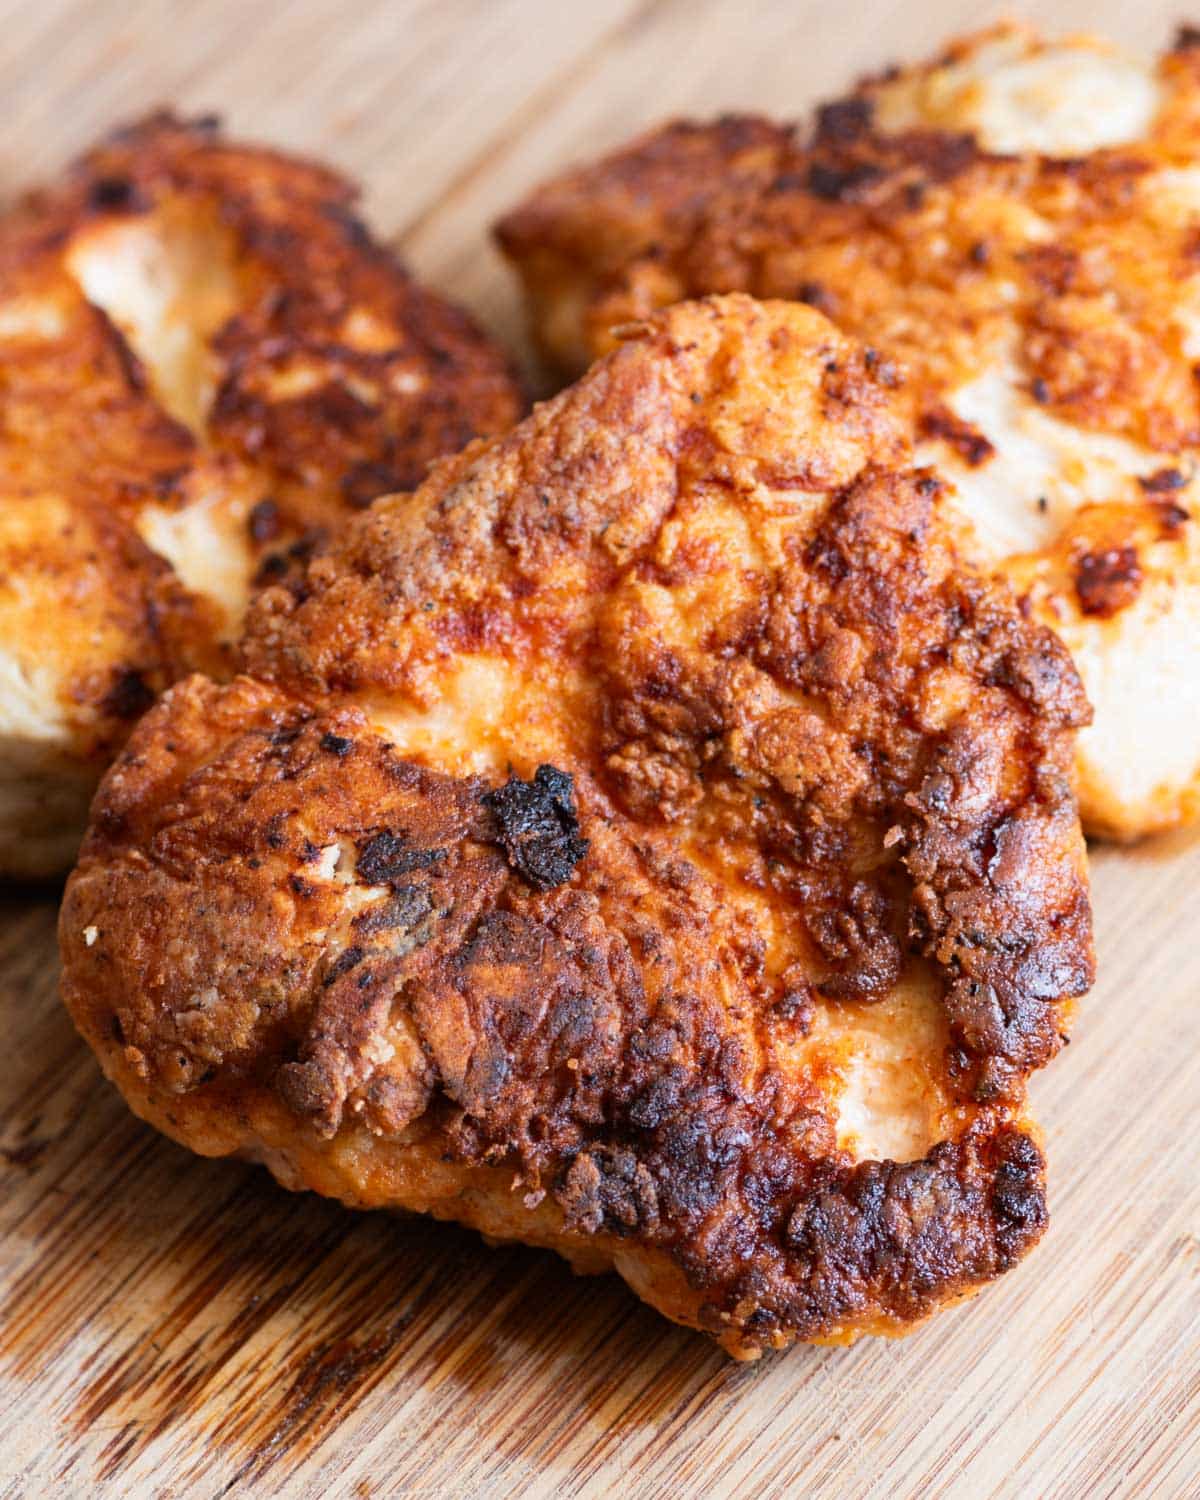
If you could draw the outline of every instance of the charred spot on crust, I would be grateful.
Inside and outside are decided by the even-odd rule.
[[[884,169],[870,162],[859,162],[841,166],[818,160],[810,165],[805,180],[807,191],[816,197],[831,202],[851,202],[885,177]]]
[[[344,950],[329,967],[322,981],[323,986],[329,988],[339,979],[359,965],[367,955],[362,947],[355,945]]]
[[[791,1028],[801,1036],[807,1036],[810,1032],[816,1016],[816,989],[801,965],[795,965],[785,971],[781,978],[781,993],[769,1012],[773,1021]]]
[[[336,734],[330,731],[323,734],[319,743],[321,750],[340,758],[348,754],[353,747],[353,742],[350,738]]]
[[[1143,576],[1136,547],[1125,545],[1085,554],[1077,562],[1074,583],[1081,610],[1085,615],[1108,619],[1132,603],[1140,590]]]
[[[299,574],[312,556],[326,541],[326,531],[322,528],[309,528],[304,534],[283,551],[268,553],[264,556],[257,569],[253,581],[256,587],[263,587],[280,582],[292,574]]]
[[[273,541],[278,537],[282,528],[282,523],[279,508],[276,502],[270,498],[264,498],[255,504],[248,516],[248,529],[252,540],[260,545]]]
[[[1014,1131],[1004,1138],[1004,1149],[994,1177],[992,1196],[992,1206],[998,1221],[1018,1234],[1033,1235],[1040,1233],[1045,1226],[1047,1214],[1042,1178],[1045,1166],[1041,1153],[1030,1138]]]
[[[444,848],[415,848],[404,833],[382,830],[359,847],[356,863],[356,871],[360,879],[371,885],[388,885],[415,871],[425,870],[445,859],[447,852]]]
[[[1188,24],[1182,24],[1177,29],[1172,44],[1172,51],[1177,52],[1185,52],[1200,47],[1200,27]]]
[[[1138,483],[1145,493],[1152,495],[1161,495],[1185,488],[1189,482],[1188,476],[1176,467],[1163,467],[1146,476],[1140,477]]]
[[[874,103],[868,97],[852,96],[823,105],[817,110],[816,125],[816,140],[821,144],[844,144],[857,141],[871,130],[874,112]]]
[[[528,783],[513,775],[505,785],[484,795],[482,802],[495,816],[499,838],[512,868],[537,890],[548,890],[565,882],[589,849],[589,840],[579,836],[572,775],[543,763]]]
[[[274,1086],[283,1102],[299,1116],[310,1119],[318,1125],[329,1117],[336,1106],[336,1090],[326,1074],[315,1062],[292,1061],[282,1065],[275,1074]]]
[[[563,1208],[566,1228],[591,1235],[604,1229],[621,1234],[639,1231],[648,1235],[657,1227],[659,1219],[659,1197],[654,1177],[634,1152],[626,1148],[602,1146],[575,1156],[565,1174],[557,1198]]]
[[[99,212],[134,212],[146,207],[145,201],[133,182],[127,177],[113,174],[96,178],[88,187],[88,206]]]
[[[142,673],[135,669],[123,669],[118,671],[112,684],[102,703],[103,711],[119,719],[132,720],[141,717],[155,700],[155,694],[145,681]]]
[[[995,449],[991,441],[968,422],[945,407],[939,406],[922,412],[919,423],[919,429],[922,436],[930,439],[940,439],[949,445],[969,467],[978,467],[994,455]]]
[[[264,557],[254,575],[253,582],[255,587],[263,588],[279,582],[288,575],[291,566],[285,553],[271,553]]]
[[[432,911],[432,903],[427,887],[420,885],[396,886],[391,897],[371,907],[354,919],[352,925],[356,933],[366,937],[378,936],[384,933],[412,929]]]
[[[815,986],[819,994],[832,999],[878,1000],[888,994],[900,976],[903,960],[900,943],[888,926],[894,919],[882,894],[862,881],[853,886],[839,906],[815,910],[807,919],[805,925],[816,947],[833,972]]]
[[[927,1303],[931,1284],[956,1268],[962,1272],[972,1255],[960,1235],[960,1224],[995,1222],[994,1239],[972,1247],[993,1276],[1007,1268],[1040,1236],[1046,1221],[1043,1158],[1030,1138],[1010,1127],[988,1142],[941,1143],[924,1160],[905,1163],[864,1161],[825,1188],[805,1197],[785,1226],[785,1243],[812,1270],[803,1285],[806,1306],[788,1313],[816,1323],[833,1319],[853,1302],[857,1289],[871,1278],[889,1283],[894,1308],[912,1317]]]

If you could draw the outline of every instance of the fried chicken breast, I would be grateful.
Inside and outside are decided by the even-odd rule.
[[[678,306],[635,330],[585,377],[506,436],[440,463],[415,496],[380,500],[346,535],[253,603],[236,681],[184,680],[143,719],[103,784],[61,915],[64,998],[81,1031],[136,1113],[200,1153],[258,1158],[287,1186],[463,1221],[491,1236],[555,1248],[582,1270],[615,1269],[652,1305],[744,1358],[786,1343],[898,1332],[1013,1266],[1044,1230],[1044,1159],[1024,1101],[1027,1075],[1051,1058],[1092,972],[1089,889],[1069,765],[1087,706],[1070,658],[1054,634],[1021,615],[1009,590],[963,564],[945,485],[911,460],[881,364],[810,308],[734,297]]]
[[[921,443],[917,455],[950,477],[976,532],[975,559],[1009,573],[1038,618],[1054,626],[1075,653],[1096,717],[1081,739],[1076,776],[1086,828],[1124,839],[1196,820],[1200,808],[1200,550],[1195,479],[1200,420],[1200,34],[1187,29],[1155,69],[1134,64],[1089,38],[1050,44],[1011,24],[953,45],[933,63],[875,77],[819,112],[812,130],[747,116],[665,126],[609,158],[544,186],[498,225],[499,240],[524,279],[535,327],[547,352],[571,370],[612,344],[617,327],[683,297],[738,290],[811,303],[872,346],[898,382]]]
[[[514,422],[523,405],[506,361],[465,316],[418,286],[353,216],[354,189],[319,165],[225,142],[209,120],[184,123],[162,114],[120,133],[79,161],[61,186],[34,195],[0,220],[0,874],[43,875],[63,869],[74,855],[96,781],[135,719],[161,689],[188,669],[220,670],[226,640],[238,633],[252,576],[280,551],[332,526],[379,493],[416,486],[431,459]]]

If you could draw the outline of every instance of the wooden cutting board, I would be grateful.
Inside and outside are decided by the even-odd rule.
[[[743,1367],[639,1305],[615,1280],[577,1280],[551,1255],[488,1248],[467,1232],[291,1197],[251,1167],[194,1159],[127,1116],[56,1002],[53,891],[0,897],[0,1494],[7,1496],[550,1496],[1079,1497],[1200,1495],[1200,920],[1200,839],[1179,836],[1129,852],[1098,850],[1095,866],[1101,981],[1083,1008],[1073,1044],[1034,1085],[1051,1155],[1053,1224],[1040,1250],[1004,1282],[906,1341],[794,1352]],[[462,299],[520,348],[516,292],[485,238],[489,220],[543,174],[668,113],[755,106],[791,115],[895,55],[918,56],[990,12],[971,3],[698,3],[694,0],[431,0],[401,4],[150,3],[146,0],[0,0],[0,191],[46,175],[100,130],[157,102],[222,111],[236,131],[327,156],[365,181],[371,214],[429,280]],[[1147,50],[1166,41],[1175,5],[1047,5],[1050,26],[1093,25]]]

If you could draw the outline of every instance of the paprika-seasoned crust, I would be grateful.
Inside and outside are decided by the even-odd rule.
[[[145,717],[105,781],[61,917],[65,999],[76,1021],[134,1110],[197,1151],[262,1159],[283,1180],[366,1206],[408,1207],[562,1252],[583,1270],[614,1268],[653,1305],[745,1358],[789,1342],[901,1331],[1015,1264],[1045,1227],[1044,1160],[1025,1106],[1025,1078],[1055,1052],[1093,971],[1086,864],[1067,768],[1087,708],[1069,658],[1049,631],[1024,619],[1006,591],[962,566],[942,484],[909,461],[887,388],[862,352],[810,309],[731,298],[672,308],[506,437],[444,462],[412,498],[380,501],[345,537],[255,602],[235,683],[185,680]]]
[[[0,218],[0,823],[0,874],[50,874],[70,864],[96,781],[138,715],[167,684],[188,670],[226,671],[252,579],[282,570],[290,548],[303,547],[380,494],[416,486],[432,459],[516,421],[524,404],[506,359],[465,315],[418,285],[356,218],[353,186],[326,168],[280,153],[228,143],[211,120],[184,121],[164,112],[118,132],[78,161],[59,184],[30,195]]]
[[[1200,253],[1200,45],[1187,28],[1156,66],[1129,61],[1089,37],[1048,42],[1009,22],[952,44],[927,63],[888,70],[798,124],[742,116],[665,125],[606,158],[543,185],[499,222],[498,240],[522,277],[534,330],[551,359],[572,373],[613,344],[620,327],[680,298],[736,291],[808,302],[876,350],[921,441],[917,455],[957,483],[959,505],[976,529],[975,560],[1010,573],[1040,619],[1058,631],[1077,658],[1097,719],[1079,741],[1078,790],[1088,831],[1125,840],[1188,822],[1200,814],[1200,689],[1191,665],[1200,646],[1200,545],[1194,477],[1200,452]],[[1142,486],[1158,472],[1176,475],[1180,523],[1170,538],[1157,534]],[[1124,583],[1094,591],[1088,537],[1097,507]]]

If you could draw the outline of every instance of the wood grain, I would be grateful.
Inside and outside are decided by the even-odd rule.
[[[1200,1172],[1193,1138],[1198,1111],[1200,838],[1182,836],[1127,853],[1101,849],[1094,862],[1102,980],[1083,1008],[1073,1045],[1035,1085],[1051,1151],[1053,1225],[1041,1249],[1004,1283],[904,1342],[795,1352],[744,1368],[653,1315],[612,1280],[580,1281],[550,1256],[486,1246],[454,1228],[350,1212],[281,1191],[254,1168],[194,1159],[133,1121],[80,1045],[55,998],[54,893],[14,893],[0,903],[0,1283],[0,1494],[8,1496],[632,1496],[993,1497],[1191,1497],[1200,1494]],[[516,293],[485,238],[490,219],[542,174],[667,113],[752,105],[793,115],[855,73],[986,18],[987,7],[948,0],[913,5],[624,0],[565,5],[546,0],[169,4],[147,0],[0,0],[1,192],[42,176],[103,128],[158,101],[224,112],[235,130],[322,154],[365,180],[370,214],[430,280],[471,304],[505,337],[521,338]],[[1050,25],[1102,27],[1134,46],[1157,47],[1177,15],[1154,0],[1145,6],[1057,4]]]

